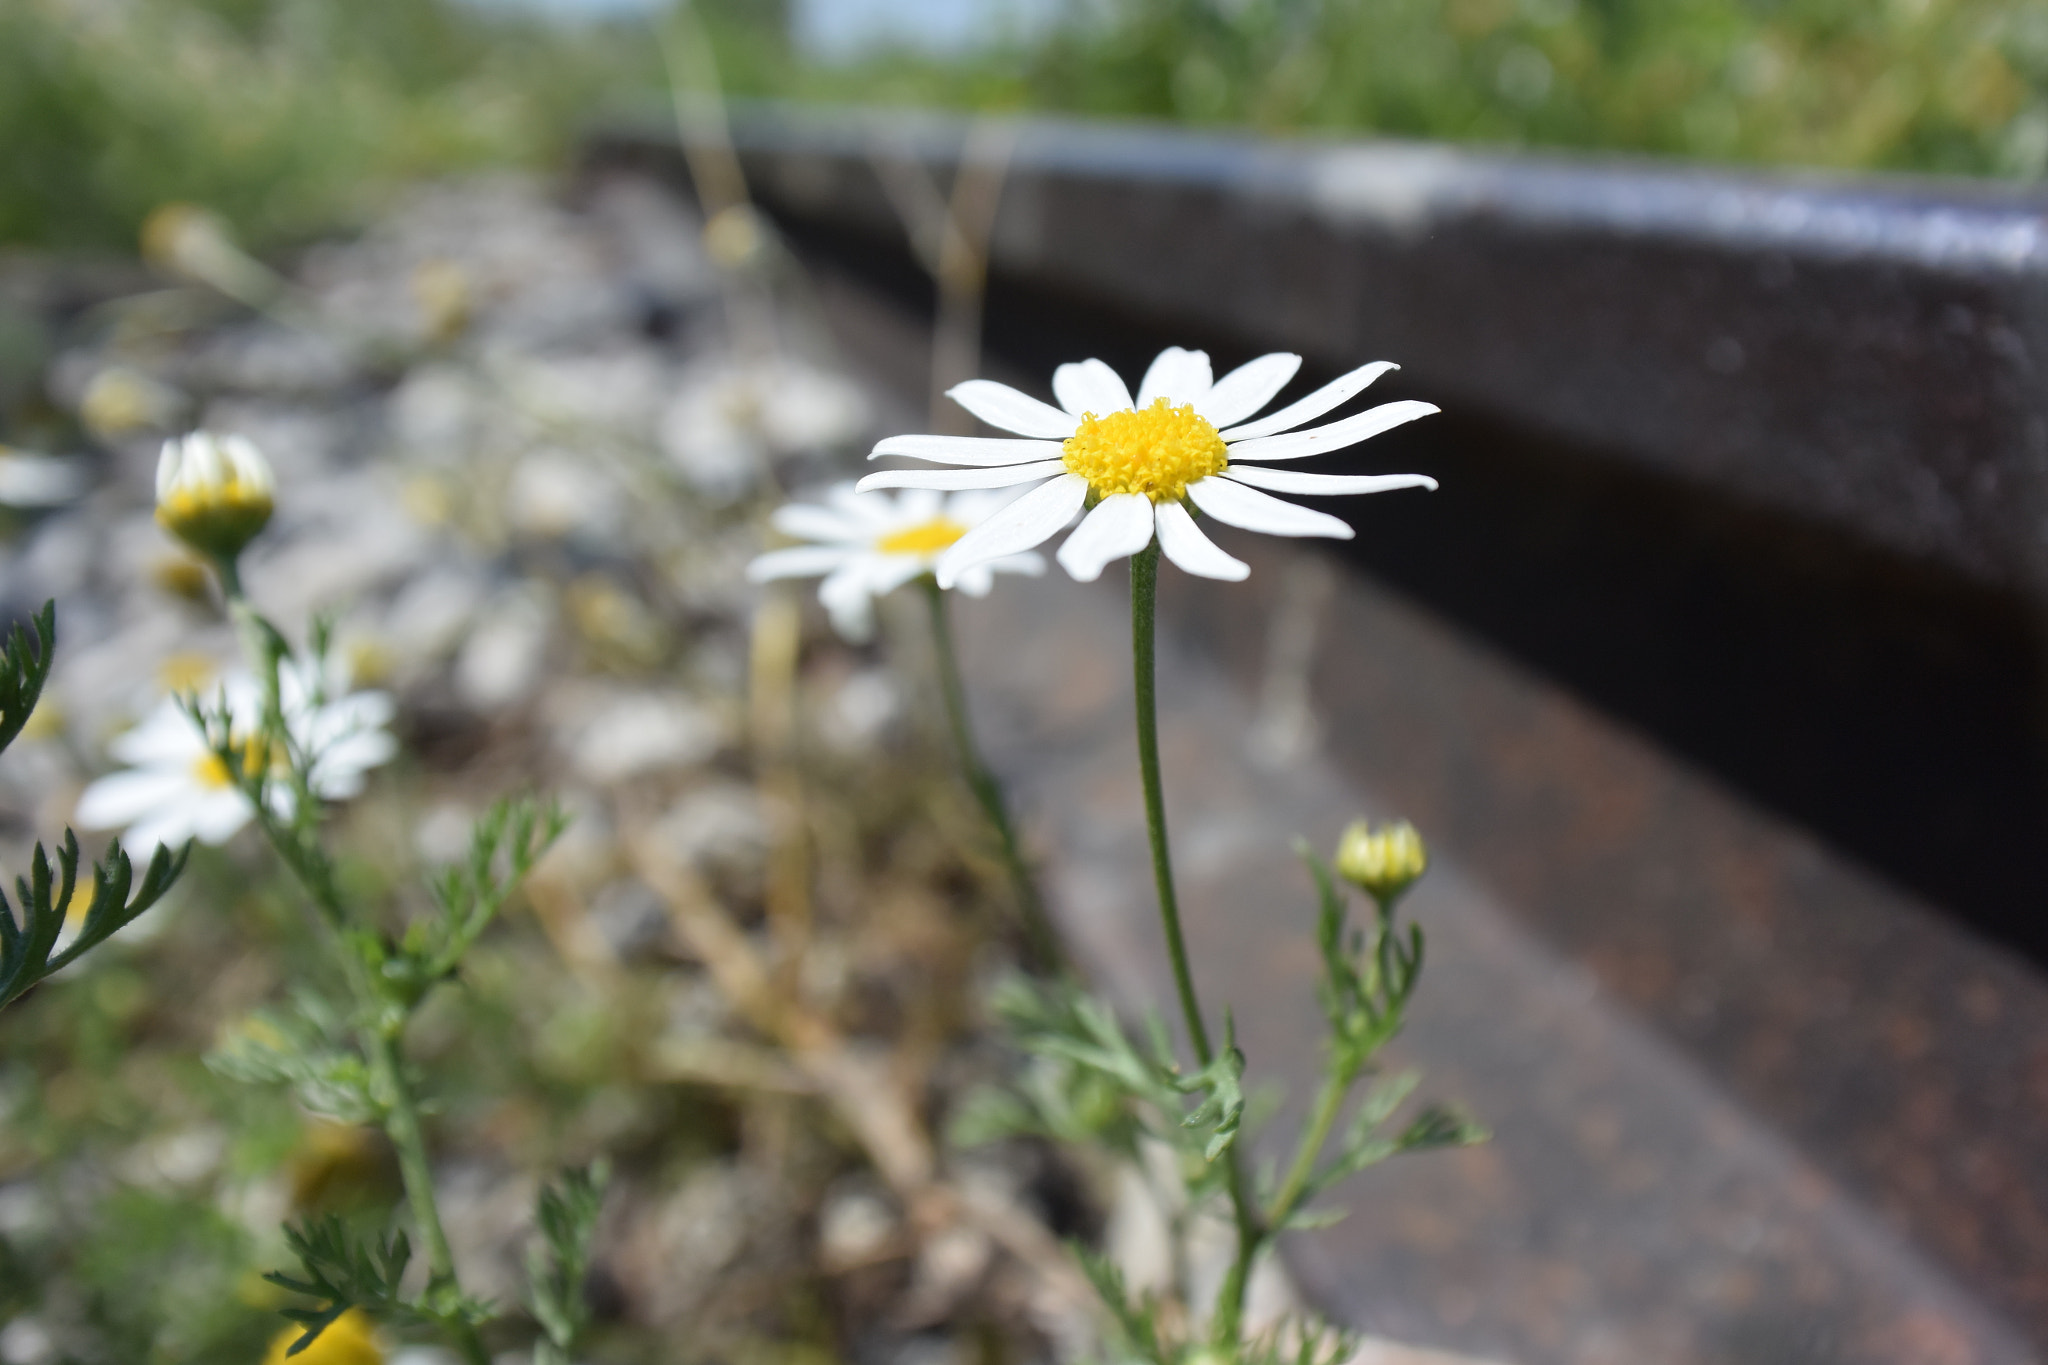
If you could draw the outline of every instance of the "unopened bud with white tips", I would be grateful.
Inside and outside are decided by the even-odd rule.
[[[275,484],[270,466],[255,445],[244,437],[199,431],[165,443],[157,471],[157,521],[187,544],[223,563],[231,563],[272,517]]]

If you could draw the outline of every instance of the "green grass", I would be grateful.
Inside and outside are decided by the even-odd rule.
[[[2036,179],[2048,165],[2048,3],[2043,0],[1118,0],[1081,4],[1051,34],[952,63],[900,52],[824,68],[802,62],[782,40],[776,0],[704,0],[730,89],[743,95],[1174,121],[1268,131],[1356,131],[1510,145],[1660,153],[1736,163],[1920,170]],[[661,67],[642,24],[571,30],[477,13],[452,0],[4,0],[0,15],[0,241],[66,248],[127,248],[151,207],[182,199],[219,209],[257,244],[282,243],[359,219],[407,179],[482,166],[554,164],[588,116],[657,92]]]
[[[836,96],[971,107],[1050,110],[1102,117],[1143,117],[1272,131],[1356,131],[1512,145],[1660,153],[1741,163],[1901,169],[2038,178],[2048,162],[2048,5],[2038,0],[1184,0],[1118,0],[1108,21],[1071,20],[1045,40],[950,68],[897,53],[842,72],[785,74],[787,87],[823,89]]]
[[[573,137],[577,114],[604,96],[612,34],[562,35],[529,23],[487,22],[440,0],[134,0],[104,5],[71,0],[6,0],[0,6],[0,166],[0,240],[71,249],[132,249],[137,229],[151,208],[168,201],[196,201],[222,212],[255,242],[275,243],[331,228],[369,211],[385,191],[414,177],[475,166],[545,163]]]

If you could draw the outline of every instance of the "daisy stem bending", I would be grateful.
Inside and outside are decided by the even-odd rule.
[[[1008,810],[1001,784],[983,759],[973,733],[961,671],[951,629],[946,594],[929,573],[920,580],[927,599],[942,694],[955,747],[965,779],[998,837],[1032,956],[1041,968],[1055,971],[1065,964],[1060,941],[1042,902]]]
[[[1155,657],[1157,576],[1161,550],[1156,538],[1131,559],[1134,682],[1138,744],[1146,814],[1160,912],[1185,1025],[1199,1065],[1207,1069],[1215,1056],[1191,974],[1172,873],[1158,750]],[[1250,1271],[1266,1235],[1249,1192],[1237,1143],[1232,1143],[1224,1153],[1237,1244],[1232,1264],[1219,1291],[1211,1326],[1216,1345],[1228,1349],[1237,1346]]]

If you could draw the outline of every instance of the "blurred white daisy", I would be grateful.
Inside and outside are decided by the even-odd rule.
[[[750,564],[747,577],[756,582],[824,575],[819,595],[841,637],[857,643],[873,634],[873,599],[934,570],[948,549],[1005,507],[1011,498],[1002,492],[970,491],[947,496],[916,488],[897,496],[859,492],[849,483],[830,490],[825,505],[792,503],[776,510],[772,525],[788,536],[814,543],[764,553]],[[983,558],[961,571],[950,585],[977,598],[990,592],[997,571],[1036,576],[1044,571],[1043,558],[1027,551]]]
[[[224,844],[254,816],[253,806],[178,698],[166,698],[143,721],[111,742],[110,753],[128,767],[92,782],[79,797],[76,822],[86,829],[124,828],[124,844],[142,858],[159,843],[174,846],[194,838],[209,844]],[[286,730],[309,761],[308,786],[320,798],[339,801],[360,794],[368,771],[394,757],[398,746],[386,728],[395,710],[387,693],[371,691],[343,693],[331,671],[292,661],[280,670],[280,699]],[[255,677],[238,671],[200,694],[210,708],[223,707],[247,769],[284,760],[247,741],[260,728],[261,691]],[[277,780],[268,785],[265,796],[274,813],[289,818],[295,803],[290,785]]]
[[[765,477],[770,463],[783,457],[842,446],[862,433],[870,419],[869,403],[859,387],[843,376],[791,359],[706,364],[687,369],[660,422],[660,445],[687,482],[699,493],[721,504],[738,501]]]
[[[1269,468],[1269,464],[1341,449],[1438,409],[1418,400],[1387,403],[1317,428],[1293,430],[1350,400],[1395,365],[1382,361],[1359,368],[1268,417],[1249,421],[1296,374],[1301,357],[1283,353],[1265,355],[1214,381],[1207,353],[1169,347],[1152,362],[1134,399],[1122,379],[1100,359],[1062,365],[1054,373],[1056,408],[1000,383],[978,379],[954,387],[948,394],[977,418],[1027,439],[908,435],[882,440],[870,456],[902,456],[961,468],[893,470],[864,477],[858,488],[979,489],[1036,485],[958,539],[937,561],[938,582],[948,586],[974,566],[1038,546],[1089,509],[1056,557],[1076,580],[1093,581],[1110,561],[1143,551],[1156,533],[1164,555],[1188,573],[1232,581],[1246,578],[1249,567],[1218,548],[1198,526],[1187,505],[1224,524],[1275,535],[1350,538],[1354,531],[1338,518],[1267,495],[1271,492],[1326,496],[1437,486],[1420,474],[1328,475]]]
[[[57,506],[74,500],[86,490],[88,479],[85,464],[78,460],[22,451],[0,445],[0,504],[22,508]]]

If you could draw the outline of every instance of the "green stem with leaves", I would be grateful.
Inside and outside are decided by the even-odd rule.
[[[1156,539],[1131,559],[1132,633],[1137,736],[1146,815],[1160,913],[1184,1022],[1200,1066],[1210,1066],[1214,1053],[1191,973],[1172,871],[1158,749],[1156,689],[1156,600],[1160,548]],[[1224,1153],[1237,1248],[1218,1295],[1212,1322],[1212,1338],[1217,1347],[1233,1349],[1238,1345],[1250,1272],[1268,1234],[1250,1192],[1237,1142],[1233,1142]]]
[[[921,581],[928,603],[940,684],[952,737],[966,782],[997,835],[1032,955],[1040,967],[1054,971],[1065,963],[1060,941],[1047,913],[1025,856],[998,779],[982,757],[975,741],[945,593],[933,576],[925,575]]]
[[[417,1103],[404,1074],[399,1042],[410,1011],[381,992],[351,938],[353,924],[330,863],[307,824],[317,819],[317,802],[298,754],[290,765],[295,800],[293,822],[282,821],[269,809],[265,796],[269,773],[239,774],[267,840],[296,879],[328,930],[356,1006],[358,1039],[372,1076],[373,1094],[383,1112],[383,1126],[396,1151],[407,1201],[427,1254],[430,1299],[460,1303],[460,1284],[435,1197],[432,1170]],[[231,616],[236,620],[265,693],[264,744],[289,745],[281,710],[279,669],[286,650],[282,638],[245,598],[233,559],[218,561]],[[490,1358],[474,1326],[457,1312],[442,1318],[468,1365],[489,1365]]]

